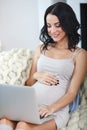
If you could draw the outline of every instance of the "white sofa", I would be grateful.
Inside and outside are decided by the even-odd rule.
[[[20,84],[24,85],[26,80],[27,80],[31,66],[34,53],[34,52],[28,49],[20,49],[14,48],[8,51],[1,51],[0,54],[0,84],[16,84],[20,85]],[[66,127],[61,129],[62,130],[87,130],[87,77],[86,77],[82,85],[82,87],[80,92],[81,98],[81,102],[78,109],[73,113],[72,112],[71,117]]]

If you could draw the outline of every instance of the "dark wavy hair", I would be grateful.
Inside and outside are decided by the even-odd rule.
[[[43,50],[46,49],[47,49],[48,45],[51,44],[56,43],[53,40],[49,35],[47,29],[47,25],[46,18],[48,14],[51,14],[57,16],[58,20],[59,18],[60,24],[64,32],[66,32],[66,33],[68,37],[68,47],[71,51],[72,48],[76,49],[75,48],[78,43],[80,39],[80,34],[78,32],[79,27],[80,29],[80,25],[72,8],[67,4],[62,2],[57,2],[59,3],[56,3],[52,5],[47,8],[44,16],[44,25],[41,30],[40,34],[39,39],[44,43]]]

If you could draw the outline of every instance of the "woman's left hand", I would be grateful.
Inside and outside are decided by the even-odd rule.
[[[41,116],[41,118],[46,117],[52,114],[53,112],[53,110],[50,106],[42,105],[39,107],[40,118]]]

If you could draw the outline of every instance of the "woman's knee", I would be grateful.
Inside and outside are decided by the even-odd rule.
[[[11,126],[13,129],[15,126],[14,122],[11,121],[5,118],[4,118],[0,120],[0,124],[5,124]]]
[[[17,123],[16,128],[17,129],[21,128],[22,129],[26,129],[26,128],[28,124],[25,122],[20,121],[20,122]]]
[[[9,122],[9,120],[4,118],[0,120],[0,124],[8,124]]]

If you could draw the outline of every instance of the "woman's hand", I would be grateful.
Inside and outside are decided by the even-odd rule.
[[[55,85],[59,84],[59,81],[56,76],[49,72],[35,72],[34,74],[34,78],[40,82],[47,85]]]
[[[52,107],[51,106],[41,105],[39,108],[40,117],[42,117],[40,118],[46,117],[53,114],[54,111]]]

